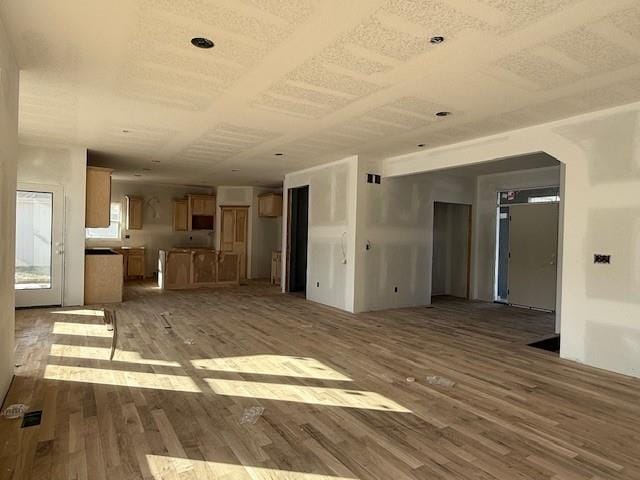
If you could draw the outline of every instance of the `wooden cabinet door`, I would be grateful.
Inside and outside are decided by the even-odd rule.
[[[145,272],[145,258],[143,254],[133,253],[129,253],[127,256],[127,277],[140,277],[144,278]]]
[[[85,226],[91,228],[105,228],[110,226],[111,183],[111,176],[112,170],[100,167],[94,167],[88,166],[86,173],[86,207]]]
[[[259,206],[258,215],[262,217],[277,217],[282,215],[282,195],[273,193],[271,194],[266,194],[259,197]]]
[[[221,230],[221,250],[224,252],[232,252],[238,255],[238,259],[240,272],[240,279],[244,280],[247,276],[248,213],[248,207],[222,207]]]
[[[192,282],[192,253],[190,252],[168,252],[165,267],[165,284],[166,288],[187,288]]]
[[[215,216],[216,202],[216,197],[210,196],[208,196],[203,198],[203,208],[205,213],[203,214],[208,215]]]
[[[217,253],[214,251],[206,251],[195,251],[193,264],[194,268],[194,283],[198,284],[207,283],[212,283],[216,282],[216,271]]]
[[[130,196],[126,196],[127,212],[127,222],[126,222],[128,230],[139,230],[143,228],[143,207],[144,201],[142,197]]]
[[[182,200],[173,200],[173,229],[176,231],[188,231],[188,203],[186,199]]]

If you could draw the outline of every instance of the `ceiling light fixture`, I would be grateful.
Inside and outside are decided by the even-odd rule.
[[[207,49],[213,48],[215,44],[214,43],[213,41],[207,38],[201,37],[195,37],[191,39],[191,44],[198,48]]]
[[[136,177],[140,177],[143,175],[141,174],[137,173],[133,175]]]
[[[123,128],[122,133],[129,133],[130,131],[131,130],[124,129]]]
[[[426,146],[426,144],[422,143],[417,145],[417,146],[421,148]]]
[[[233,169],[230,171],[234,172],[238,172],[241,170],[237,169]]]
[[[447,111],[440,111],[435,113],[435,116],[440,117],[445,117],[451,115],[451,112]]]
[[[430,43],[435,44],[440,44],[444,42],[445,38],[442,36],[434,36],[430,38]]]
[[[159,160],[153,159],[155,160],[151,160],[152,163],[160,163],[160,160]]]
[[[281,153],[276,153],[273,155],[278,156],[282,156],[285,154]]]

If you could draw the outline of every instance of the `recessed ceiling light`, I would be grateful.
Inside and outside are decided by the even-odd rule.
[[[153,163],[160,163],[160,160],[154,160],[156,159],[150,161]]]
[[[213,48],[215,44],[214,43],[213,41],[207,38],[199,37],[195,37],[191,39],[192,46],[193,45],[198,48],[207,49]]]
[[[145,167],[141,169],[144,171],[151,171],[151,168]]]
[[[451,115],[451,112],[445,111],[440,111],[435,113],[435,116],[440,117],[445,117]]]
[[[445,38],[442,36],[434,36],[430,38],[430,43],[435,44],[439,44],[444,42]]]
[[[273,155],[278,156],[282,156],[285,154],[281,153],[276,153]]]
[[[123,128],[122,133],[129,133],[130,131],[131,130],[124,129]]]
[[[139,174],[134,174],[135,177],[140,177],[143,175],[141,174],[137,173]]]
[[[426,144],[422,143],[417,145],[417,146],[421,148],[426,146]]]
[[[238,172],[241,170],[237,169],[233,169],[230,171],[234,172]]]

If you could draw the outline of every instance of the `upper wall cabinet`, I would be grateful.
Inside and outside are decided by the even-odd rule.
[[[173,204],[173,227],[174,231],[186,231],[189,229],[188,214],[188,199],[174,199]]]
[[[196,194],[187,196],[188,206],[188,230],[213,230],[216,206],[216,197],[209,195],[199,195]]]
[[[91,228],[104,228],[110,226],[111,181],[111,176],[112,170],[107,168],[87,166],[86,183],[86,209],[85,226]]]
[[[259,196],[259,207],[258,211],[260,217],[277,217],[282,215],[282,194],[276,193],[268,193]]]
[[[143,212],[144,200],[142,197],[126,195],[126,210],[127,214],[126,221],[126,228],[129,230],[141,230],[143,227]]]

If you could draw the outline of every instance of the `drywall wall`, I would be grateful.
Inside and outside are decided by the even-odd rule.
[[[488,301],[494,301],[495,268],[496,256],[497,195],[500,191],[560,185],[560,166],[485,175],[477,176],[476,199],[476,212],[473,230],[474,234],[473,251],[474,249],[472,274],[473,278],[472,298]]]
[[[86,148],[75,146],[48,146],[20,145],[18,153],[18,165],[17,176],[18,182],[36,183],[50,185],[59,185],[63,187],[65,200],[64,205],[65,212],[64,239],[64,276],[63,303],[67,306],[80,305],[84,304],[84,259],[85,237],[86,172],[87,152]]]
[[[203,188],[152,184],[117,180],[112,180],[111,202],[121,202],[123,215],[122,232],[122,240],[86,239],[86,246],[145,246],[145,274],[150,277],[156,275],[158,268],[158,250],[163,249],[182,246],[207,247],[213,246],[213,234],[209,232],[196,231],[192,232],[177,232],[173,230],[173,199],[185,198],[187,194],[192,193],[207,194],[211,193],[210,189]],[[126,204],[125,195],[141,196],[144,200],[143,215],[143,230],[126,230]]]
[[[432,295],[449,295],[466,298],[467,294],[468,265],[469,251],[469,205],[439,202],[435,202],[434,207],[433,230],[432,281]]]
[[[414,175],[394,178],[383,178],[380,185],[366,183],[366,172],[360,172],[358,193],[358,218],[356,292],[356,311],[362,311],[430,304],[432,284],[432,237],[434,202],[443,202],[472,204],[475,196],[475,182],[469,178],[462,178],[441,174]]]
[[[349,311],[354,311],[355,258],[354,253],[355,242],[358,165],[358,158],[354,156],[326,165],[292,173],[285,175],[284,188],[283,211],[288,211],[287,198],[287,189],[309,185],[308,245],[307,278],[307,299]],[[287,224],[283,221],[282,251],[286,252]],[[286,255],[283,255],[282,272],[286,272]]]
[[[270,278],[271,270],[271,262],[272,252],[281,249],[282,237],[282,216],[278,217],[259,217],[258,210],[259,195],[273,191],[273,189],[257,188],[253,188],[253,206],[251,219],[252,223],[252,249],[251,278],[256,279]]]
[[[0,402],[3,401],[13,376],[14,336],[14,276],[15,254],[15,209],[16,187],[16,163],[18,143],[18,105],[19,71],[4,28],[0,20],[0,240]]]
[[[382,172],[388,177],[435,170],[543,151],[564,163],[561,179],[561,193],[562,199],[559,268],[560,297],[558,301],[561,326],[561,356],[598,367],[640,377],[640,183],[640,102],[624,106],[444,147],[386,159],[382,164]],[[597,253],[611,255],[611,264],[594,264],[593,257]]]

